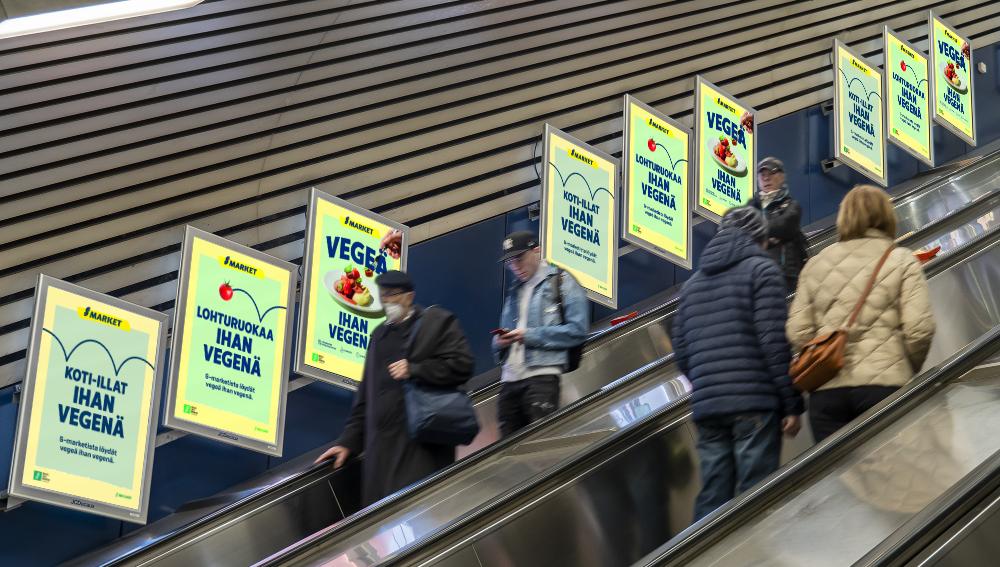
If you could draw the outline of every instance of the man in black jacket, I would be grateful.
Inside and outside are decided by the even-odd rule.
[[[700,268],[683,287],[672,336],[676,362],[692,385],[693,418],[697,429],[702,488],[696,500],[695,520],[700,519],[779,468],[782,431],[793,437],[799,431],[803,403],[800,395],[792,387],[789,371],[791,352],[785,331],[787,308],[782,274],[760,246],[768,237],[762,212],[748,206],[727,211],[714,238],[708,243],[700,259]]]
[[[778,264],[782,269],[788,292],[794,292],[797,286],[798,276],[808,257],[807,241],[801,229],[802,210],[800,204],[791,196],[787,185],[783,163],[775,157],[766,157],[758,164],[758,192],[752,200],[750,205],[764,212],[767,221],[768,233],[767,252]]]
[[[415,380],[431,385],[457,388],[472,376],[474,360],[465,337],[454,315],[438,307],[422,309],[414,304],[415,295],[412,281],[404,272],[388,271],[375,279],[387,318],[371,335],[361,383],[343,433],[333,446],[315,461],[334,459],[334,468],[340,468],[349,457],[364,453],[362,485],[362,504],[367,505],[426,477],[454,462],[455,446],[420,443],[411,439],[407,431],[406,412],[402,381]],[[415,338],[409,336],[418,317],[421,321]]]

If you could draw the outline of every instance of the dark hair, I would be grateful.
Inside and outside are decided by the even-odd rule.
[[[720,230],[730,228],[739,230],[749,236],[757,243],[764,243],[767,239],[767,224],[766,219],[761,211],[753,207],[746,206],[731,209],[725,213],[720,224]]]

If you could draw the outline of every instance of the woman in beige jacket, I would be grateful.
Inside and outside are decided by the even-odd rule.
[[[844,366],[838,376],[810,395],[809,416],[814,438],[819,442],[881,401],[910,380],[921,367],[928,353],[935,328],[930,305],[928,287],[921,266],[908,249],[897,248],[889,256],[848,337]],[[861,185],[850,191],[841,204],[837,220],[840,241],[825,249],[807,263],[801,274],[787,325],[788,338],[796,352],[817,335],[835,330],[845,325],[874,270],[896,232],[896,218],[892,204],[885,192],[873,186]]]

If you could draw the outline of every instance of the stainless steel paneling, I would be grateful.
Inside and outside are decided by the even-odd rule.
[[[947,532],[942,538],[913,560],[906,564],[915,567],[969,567],[995,565],[1000,554],[1000,538],[996,538],[1000,530],[1000,496],[995,495],[984,507],[976,511],[974,516],[959,524],[955,530]]]
[[[0,384],[18,380],[26,333],[25,308],[36,273],[43,272],[119,294],[147,306],[162,306],[171,300],[175,250],[185,223],[216,232],[240,227],[234,239],[251,244],[293,237],[277,254],[289,260],[300,256],[305,188],[316,181],[362,205],[414,224],[418,242],[538,200],[532,149],[541,122],[551,121],[613,152],[620,146],[620,93],[627,90],[679,117],[690,112],[690,77],[699,72],[761,107],[764,120],[829,99],[828,43],[837,34],[864,51],[874,50],[883,20],[912,40],[923,34],[924,10],[931,6],[972,35],[977,45],[1000,33],[1000,17],[988,0],[943,2],[871,0],[846,2],[756,0],[708,5],[696,0],[469,1],[417,0],[353,3],[342,0],[220,0],[184,11],[0,41],[0,287]],[[751,56],[733,62],[732,44]]]

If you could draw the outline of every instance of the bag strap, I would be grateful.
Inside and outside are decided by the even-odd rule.
[[[407,358],[409,358],[412,350],[412,346],[415,341],[422,322],[423,313],[430,309],[433,306],[425,308],[419,315],[415,315],[415,320],[411,328],[404,347],[404,353]]]
[[[895,244],[890,244],[880,259],[867,283],[866,287],[853,310],[845,328],[851,328],[855,323],[857,318],[867,299],[874,287],[878,275],[891,253],[895,248]]]
[[[561,324],[565,324],[565,315],[563,303],[563,297],[561,289],[561,284],[563,271],[561,268],[557,268],[555,288],[556,286],[556,297],[560,318]]]

